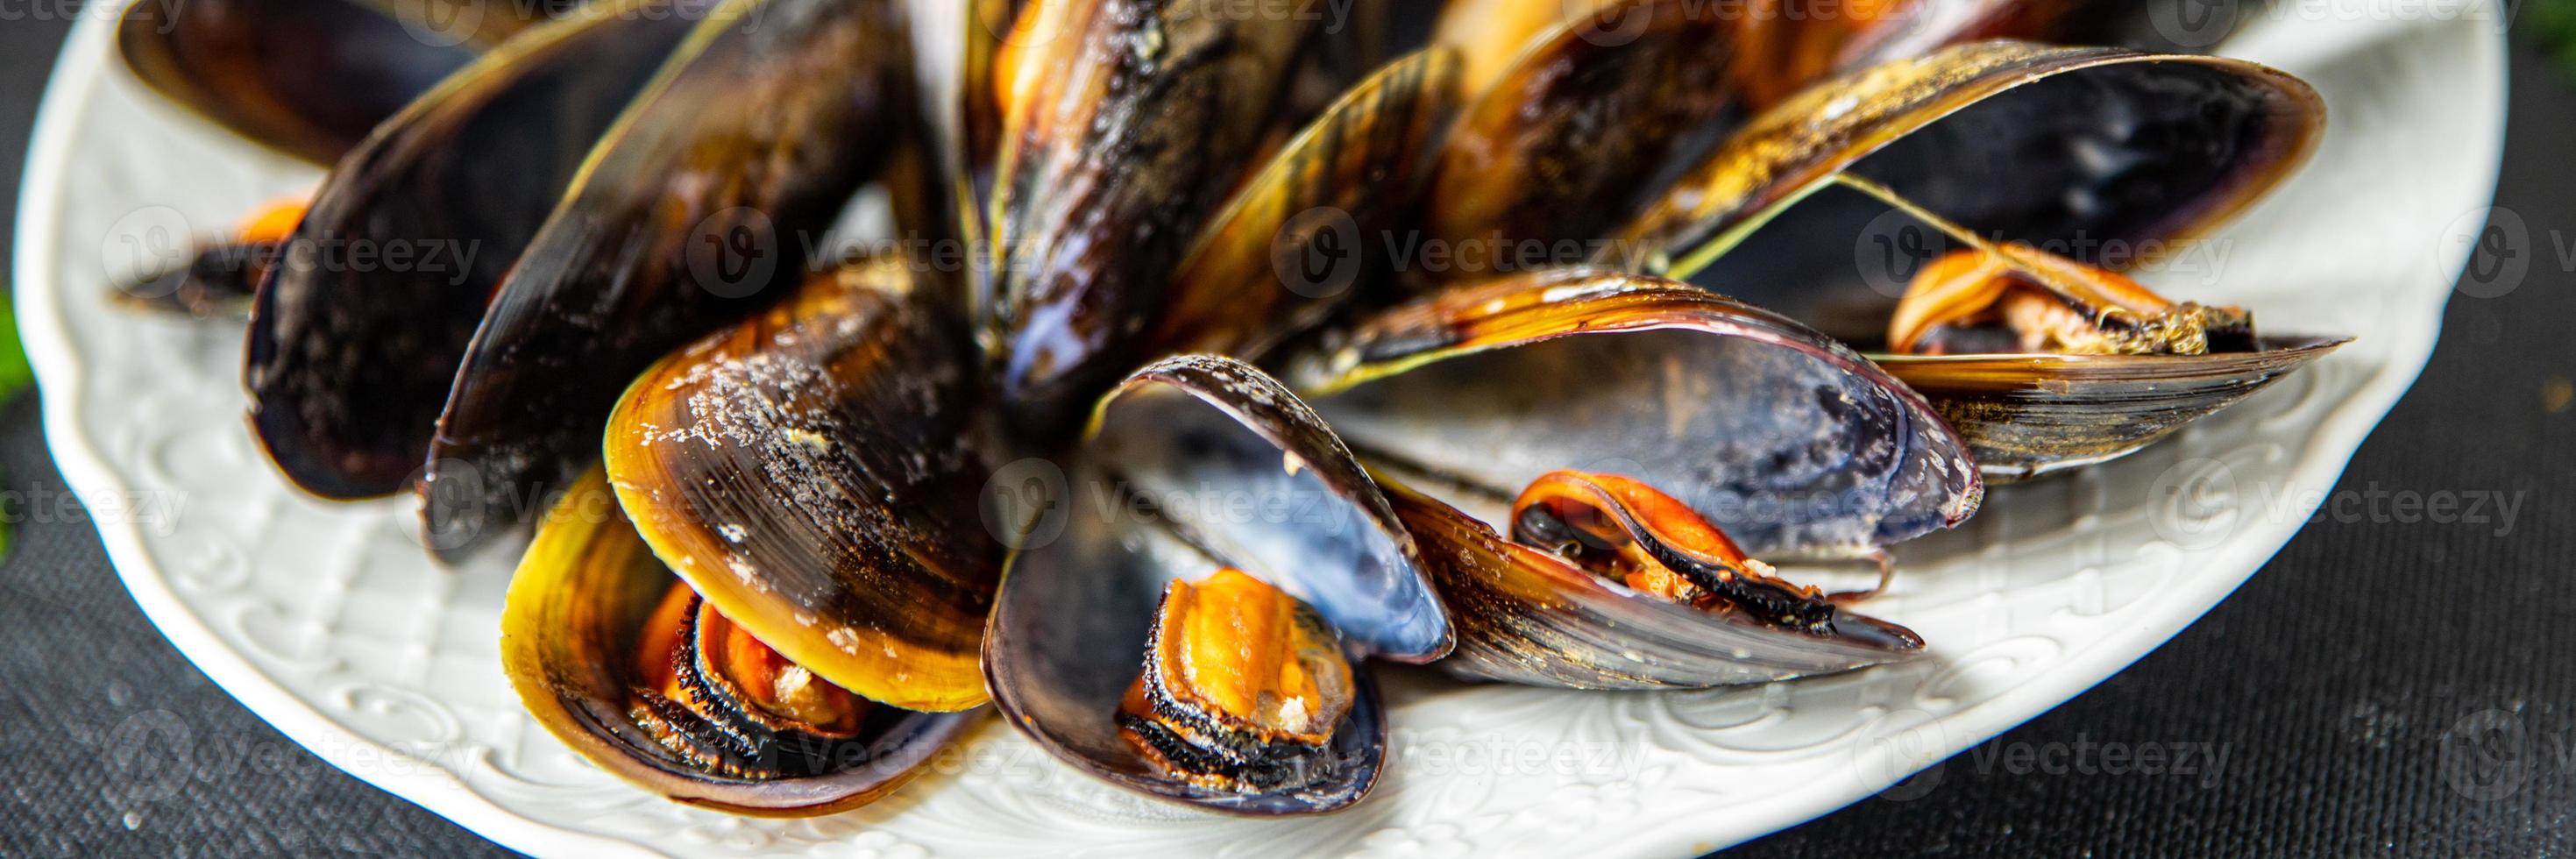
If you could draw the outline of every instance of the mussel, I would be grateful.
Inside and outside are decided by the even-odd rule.
[[[1188,350],[1258,351],[1350,296],[1365,236],[1412,203],[1456,99],[1454,55],[1438,47],[1400,59],[1372,75],[1306,124],[1288,93],[1290,77],[1320,51],[1311,15],[1271,21],[1170,0],[1045,0],[1027,8],[997,64],[1004,125],[986,227],[984,326],[992,338],[997,386],[1012,430],[1037,444],[1059,443],[1093,399],[1141,361]]]
[[[308,201],[300,197],[286,197],[262,205],[251,212],[229,233],[213,240],[197,238],[188,261],[169,270],[143,273],[138,279],[120,282],[115,299],[128,306],[205,317],[219,315],[246,315],[251,298],[305,214]]]
[[[951,302],[915,283],[906,258],[867,259],[812,277],[783,302],[675,352],[637,377],[609,416],[603,447],[608,475],[646,542],[700,592],[722,603],[731,619],[817,674],[872,699],[918,710],[961,710],[985,699],[976,646],[1002,561],[1002,536],[987,528],[976,503],[990,468],[974,436],[980,398],[964,322]]]
[[[604,465],[580,478],[547,521],[514,581],[504,651],[523,697],[556,734],[603,766],[675,798],[764,814],[817,814],[862,803],[889,790],[966,726],[985,697],[979,644],[1005,544],[981,523],[975,504],[986,470],[967,425],[976,405],[971,345],[955,302],[916,286],[904,258],[869,258],[808,278],[786,301],[679,350],[636,379],[609,420]]]
[[[360,498],[396,492],[421,469],[440,404],[492,290],[578,171],[590,146],[691,28],[650,0],[625,0],[623,10],[545,25],[476,60],[412,103],[338,163],[286,244],[254,301],[244,373],[254,431],[273,461],[300,487],[328,499]],[[385,254],[399,248],[411,253],[408,265],[356,265],[353,253]]]
[[[1757,572],[1746,553],[1804,560],[1885,562],[1878,548],[1959,523],[1975,512],[1983,484],[1963,442],[1917,394],[1847,348],[1787,319],[1683,284],[1601,270],[1568,269],[1525,274],[1452,289],[1364,318],[1291,364],[1288,377],[1374,470],[1452,607],[1461,647],[1442,667],[1468,676],[1587,688],[1706,686],[1839,671],[1919,656],[1920,638]],[[1646,551],[1668,570],[1730,568],[1745,590],[1716,589],[1716,602],[1670,601],[1607,575],[1600,552]]]
[[[1100,402],[1085,438],[1062,466],[1038,459],[1018,467],[1048,492],[1028,501],[1044,511],[1011,559],[985,637],[985,666],[994,700],[1009,722],[1062,761],[1128,789],[1209,809],[1242,814],[1314,814],[1356,802],[1377,781],[1387,749],[1384,703],[1361,662],[1372,657],[1421,664],[1444,656],[1453,643],[1445,611],[1423,575],[1415,545],[1374,483],[1315,413],[1271,377],[1231,359],[1194,355],[1160,360],[1131,376]]]
[[[1829,76],[1889,61],[1927,55],[1947,47],[1983,40],[2009,39],[2058,44],[2108,46],[2160,51],[2206,50],[2230,35],[2244,18],[2240,7],[2187,0],[1836,0],[1750,0],[1734,18],[1746,61],[1739,65],[1735,83],[1752,104],[1768,107]]]
[[[167,100],[275,151],[319,164],[334,163],[388,117],[486,49],[544,20],[538,9],[499,0],[210,0],[181,3],[135,0],[123,10],[116,40],[122,65]]]
[[[1132,337],[1141,356],[1195,352],[1257,356],[1316,324],[1365,290],[1362,278],[1385,267],[1384,252],[1368,243],[1367,237],[1399,221],[1427,181],[1438,140],[1455,107],[1455,57],[1445,50],[1428,50],[1398,59],[1352,88],[1250,178],[1190,246],[1168,281],[1168,301],[1149,328]]]
[[[1875,359],[1890,372],[1933,397],[1945,416],[1968,437],[1988,475],[2016,479],[2117,458],[2199,417],[2247,397],[2279,376],[2342,345],[2350,338],[2259,335],[2244,308],[2170,301],[2123,276],[2019,246],[1990,247],[1944,254],[1922,268],[1889,322],[1888,353]]]
[[[122,13],[117,35],[118,56],[126,70],[169,101],[272,151],[324,165],[339,161],[379,124],[453,72],[508,37],[534,27],[552,10],[496,0],[216,0],[202,4],[133,0]],[[135,305],[204,315],[233,311],[239,300],[250,296],[283,247],[307,200],[272,202],[244,218],[233,234],[195,238],[188,262],[163,271],[140,272],[117,286]]]
[[[1617,0],[1599,5],[1601,17],[1623,22],[1612,38],[1593,17],[1577,17],[1540,34],[1507,70],[1490,76],[1443,143],[1434,184],[1422,206],[1425,239],[1447,245],[1451,264],[1414,281],[1472,280],[1505,271],[1579,264],[1594,251],[1592,244],[1645,204],[1667,176],[1699,158],[1739,116],[1739,104],[1725,80],[1737,58],[1721,7],[1696,0]]]
[[[1506,72],[1518,65],[1521,57],[1547,35],[1601,13],[1617,0],[1449,0],[1439,4],[1430,39],[1458,51],[1462,59],[1461,85],[1471,94],[1490,91]]]
[[[1167,583],[1157,603],[1142,669],[1122,699],[1115,717],[1122,737],[1149,763],[1195,786],[1230,793],[1262,793],[1301,789],[1332,777],[1331,740],[1354,703],[1356,680],[1337,633],[1311,606],[1246,573],[1229,566],[1195,583],[1177,579]]]
[[[598,146],[501,282],[457,365],[419,483],[427,544],[449,556],[479,544],[508,523],[526,519],[524,501],[567,479],[596,443],[601,421],[634,374],[686,340],[773,300],[828,251],[819,238],[905,135],[907,60],[892,0],[729,0],[711,9]]]
[[[929,713],[904,710],[850,692],[781,655],[728,619],[722,602],[699,595],[651,553],[622,513],[596,467],[576,480],[547,514],[510,587],[503,615],[503,664],[528,711],[555,736],[612,774],[677,801],[755,816],[807,816],[856,807],[895,789],[975,723],[981,713]]]
[[[2157,261],[2146,249],[2173,248],[2243,209],[2301,164],[2316,145],[2323,111],[2315,91],[2293,77],[2251,63],[2219,58],[1988,41],[1858,71],[1810,89],[1757,118],[1614,235],[1601,261],[1688,280],[1788,314],[1857,345],[1882,343],[1905,287],[1899,273],[1876,262],[1931,262],[1952,242],[1981,255],[1959,259],[2007,266],[2065,286],[2073,281],[2046,272],[2112,271]],[[1878,355],[1882,366],[1933,401],[1971,442],[1978,464],[1999,481],[2105,460],[2135,449],[2332,350],[2341,338],[2254,335],[2235,324],[2237,348],[2195,355],[2079,355],[2014,348],[1972,355]],[[1854,256],[1874,236],[1888,254]]]

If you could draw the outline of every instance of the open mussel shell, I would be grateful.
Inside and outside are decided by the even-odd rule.
[[[1329,348],[1299,357],[1289,377],[1369,462],[1416,540],[1458,626],[1460,653],[1442,666],[1465,676],[1580,688],[1703,687],[1840,671],[1909,658],[1920,651],[1911,633],[1856,615],[1838,634],[1805,634],[1658,600],[1601,581],[1557,557],[1507,540],[1510,500],[1540,475],[1569,467],[1634,478],[1682,502],[1757,556],[1847,557],[1955,524],[1974,513],[1984,486],[1963,442],[1916,393],[1846,347],[1784,318],[1683,284],[1597,270],[1547,271],[1457,288],[1363,319]]]
[[[699,763],[656,741],[637,692],[647,682],[639,673],[637,657],[647,623],[677,580],[638,537],[617,506],[601,473],[594,468],[571,486],[544,522],[512,581],[504,609],[501,647],[504,667],[528,711],[555,736],[613,775],[679,802],[759,816],[808,816],[851,808],[885,795],[919,772],[920,766],[972,726],[979,713],[920,713],[880,707],[872,710],[851,738],[829,748],[830,762],[821,774],[779,778],[748,776]],[[772,754],[799,754],[809,750],[783,749]]]
[[[1902,289],[1901,257],[1928,258],[1933,249],[1907,247],[1908,240],[1941,233],[1860,193],[1814,193],[1854,178],[1994,243],[2017,242],[2106,269],[2151,263],[2251,204],[2306,160],[2320,138],[2323,105],[2311,87],[2279,71],[2231,59],[1987,41],[1859,70],[1807,91],[1758,118],[1613,241],[1610,252],[1627,267],[1669,273],[1783,313],[1846,341],[1866,345],[1880,340]],[[2324,353],[2312,340],[2264,340],[2265,353],[2177,360],[2167,356],[1894,358],[1893,372],[1932,400],[1973,439],[1980,464],[2005,479],[2108,459],[2250,393],[2254,385]]]
[[[378,124],[484,50],[540,19],[504,0],[135,0],[123,12],[117,36],[121,60],[138,78],[167,99],[263,146],[318,164],[334,163]]]
[[[523,501],[562,481],[596,446],[601,422],[634,374],[682,343],[781,295],[801,278],[837,215],[900,139],[907,59],[889,0],[728,0],[709,12],[583,164],[582,172],[510,270],[457,367],[422,480],[426,543],[447,556],[457,555],[531,515]]]
[[[1382,483],[1403,524],[1420,542],[1427,566],[1455,621],[1460,645],[1439,667],[1468,678],[1577,689],[1705,688],[1835,673],[1921,656],[1922,640],[1906,629],[1838,608],[1834,632],[1823,635],[1785,631],[1733,611],[1711,611],[1648,596],[1602,579],[1550,553],[1508,539],[1493,525],[1420,491],[1390,480]]]
[[[1843,335],[1825,322],[1853,314],[1845,305],[1869,302],[1892,310],[1895,296],[1873,293],[1855,271],[1851,244],[1817,240],[1813,224],[1789,219],[1847,214],[1803,205],[1766,231],[1788,242],[1830,246],[1831,254],[1741,254],[1764,267],[1760,278],[1699,273],[1753,231],[1848,171],[1998,242],[2021,241],[2051,249],[2084,240],[2092,247],[2123,247],[2195,235],[2248,206],[2302,163],[2318,143],[2324,108],[2314,89],[2287,74],[2241,60],[1999,41],[1976,43],[1857,70],[1809,89],[1758,116],[1619,231],[1597,261],[1698,282]],[[1764,260],[1773,255],[1812,265],[1802,270]]]
[[[2189,422],[2244,399],[2288,373],[2335,350],[2351,338],[2265,336],[2257,339],[2257,351],[2178,355],[2122,356],[2035,354],[1953,355],[1873,355],[1880,366],[1924,395],[1966,439],[1989,482],[2008,482],[2121,457],[2169,434]]]
[[[1141,337],[1165,302],[1175,265],[1293,120],[1284,109],[1287,78],[1316,25],[1306,16],[1274,21],[1258,15],[1214,14],[1194,0],[1043,0],[1028,7],[1005,50],[1003,136],[985,236],[993,240],[985,265],[996,281],[985,324],[995,337],[1002,404],[1017,434],[1050,443],[1068,437],[1094,399],[1143,359]]]
[[[1376,782],[1387,749],[1384,706],[1360,659],[1375,657],[1420,664],[1443,656],[1453,645],[1445,610],[1421,575],[1414,544],[1368,476],[1316,416],[1276,381],[1237,361],[1207,356],[1181,356],[1154,363],[1131,377],[1100,402],[1091,431],[1069,465],[1055,472],[1040,460],[1004,472],[1052,487],[1027,503],[1044,506],[1005,576],[985,640],[985,666],[994,701],[1011,724],[1059,759],[1126,789],[1211,810],[1250,815],[1319,814],[1357,801]],[[1319,779],[1299,789],[1248,793],[1197,786],[1150,763],[1122,738],[1114,718],[1144,659],[1159,596],[1170,581],[1202,579],[1224,566],[1243,570],[1312,606],[1338,632],[1355,672],[1355,701],[1330,736]]]
[[[1842,554],[1900,542],[1966,519],[1982,498],[1982,483],[1962,441],[1920,396],[1850,349],[1782,316],[1680,283],[1595,269],[1563,268],[1459,287],[1366,317],[1322,348],[1298,356],[1285,376],[1375,468],[1456,485],[1462,498],[1506,503],[1540,474],[1567,467],[1621,473],[1675,496],[1754,553]]]
[[[814,276],[784,302],[682,349],[637,377],[607,422],[605,463],[623,506],[656,553],[729,618],[798,664],[858,695],[916,710],[960,710],[985,700],[978,648],[1005,544],[983,525],[976,503],[987,472],[969,437],[977,402],[972,346],[954,309],[913,284],[904,259],[886,257]]]
[[[628,1],[584,17],[543,26],[483,56],[409,105],[340,162],[279,254],[253,304],[244,372],[254,430],[273,461],[299,486],[322,497],[341,499],[388,494],[419,472],[439,409],[492,290],[553,209],[591,146],[690,28],[659,3]]]

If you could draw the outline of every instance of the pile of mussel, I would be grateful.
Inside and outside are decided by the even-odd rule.
[[[276,151],[330,167],[310,196],[267,208],[154,283],[201,310],[246,301],[249,425],[289,481],[326,499],[418,494],[424,544],[454,559],[534,524],[506,601],[502,654],[526,706],[560,739],[611,772],[677,801],[759,816],[823,814],[884,796],[994,708],[1044,750],[1102,781],[1185,804],[1243,814],[1315,814],[1356,802],[1378,778],[1389,732],[1372,662],[1432,664],[1462,677],[1580,689],[1672,689],[1773,681],[1920,658],[1924,639],[1793,571],[1839,564],[1889,574],[1887,546],[1968,520],[1987,486],[2123,456],[2343,343],[2256,330],[2248,309],[2165,298],[2131,275],[2154,257],[2087,254],[2100,246],[2169,247],[2239,212],[2296,169],[2318,141],[2322,102],[2302,81],[2252,63],[2162,50],[2147,2],[1896,0],[1868,3],[1557,0],[1239,4],[1162,0],[201,0],[134,5],[118,34],[128,68],[167,98]],[[431,240],[471,243],[464,269],[332,266],[311,249]],[[1894,274],[1852,265],[1871,229],[1912,263]]]

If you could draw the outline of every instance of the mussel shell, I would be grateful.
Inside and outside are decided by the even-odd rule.
[[[358,498],[395,492],[420,470],[438,411],[491,291],[546,218],[590,147],[689,29],[659,2],[623,2],[580,20],[556,21],[489,53],[411,104],[347,156],[325,181],[254,301],[244,372],[254,430],[274,462],[299,486],[326,499]],[[413,251],[408,264],[355,265],[358,251],[389,255],[397,248]]]
[[[1439,668],[1464,677],[1577,689],[1702,688],[1834,673],[1920,657],[1921,647],[1894,644],[1901,636],[1887,635],[1878,642],[1845,636],[1829,637],[1782,631],[1732,612],[1712,612],[1644,595],[1603,581],[1547,553],[1509,540],[1481,520],[1390,479],[1381,483],[1405,526],[1414,534],[1457,627],[1459,647]],[[1846,623],[1884,624],[1846,615]]]
[[[122,62],[143,82],[174,103],[263,146],[318,164],[334,163],[382,121],[486,49],[537,20],[513,3],[485,0],[136,0],[125,8],[116,36]]]
[[[913,59],[912,94],[919,117],[920,169],[915,179],[928,189],[919,217],[898,225],[908,230],[900,239],[971,249],[983,246],[986,210],[1001,133],[1001,105],[994,77],[1001,43],[1025,4],[1022,0],[966,0],[955,3],[913,3],[905,8]],[[950,273],[955,281],[948,286],[968,308],[990,305],[994,283],[982,265],[965,265]]]
[[[1127,789],[1204,808],[1249,815],[1317,814],[1357,801],[1376,782],[1386,749],[1384,706],[1364,667],[1355,665],[1355,703],[1330,739],[1326,779],[1296,791],[1248,795],[1193,786],[1154,767],[1120,737],[1114,719],[1122,695],[1140,671],[1157,602],[1168,581],[1201,578],[1226,565],[1245,570],[1315,607],[1340,633],[1353,662],[1370,657],[1417,663],[1438,659],[1453,646],[1446,612],[1422,576],[1414,544],[1368,476],[1316,415],[1270,377],[1232,359],[1182,355],[1143,368],[1102,401],[1088,436],[1006,574],[985,639],[985,668],[994,700],[1011,724],[1061,760]]]
[[[1473,102],[1443,146],[1436,181],[1424,204],[1432,237],[1459,248],[1480,242],[1503,242],[1514,248],[1563,246],[1572,250],[1558,265],[1580,264],[1592,249],[1585,243],[1614,230],[1679,170],[1705,151],[1736,115],[1726,78],[1736,55],[1727,22],[1716,4],[1695,0],[1621,0],[1599,13],[1619,26],[1605,33],[1599,19],[1584,16],[1549,31]]]
[[[1016,433],[1049,443],[1070,436],[1095,398],[1143,359],[1141,337],[1165,302],[1173,269],[1235,188],[1262,163],[1261,153],[1291,121],[1282,108],[1288,75],[1315,22],[1223,13],[1194,0],[1049,0],[1030,6],[1039,45],[1015,45],[1018,101],[1008,106],[987,235],[994,241],[986,263],[997,283],[987,325],[996,336],[1002,404]]]
[[[591,457],[604,418],[634,374],[682,343],[783,294],[802,277],[824,231],[897,141],[907,59],[890,0],[728,0],[710,13],[604,139],[498,290],[455,375],[421,482],[427,545],[453,557],[532,514],[525,505]]]
[[[1436,47],[1395,61],[1346,93],[1280,151],[1217,215],[1173,274],[1167,305],[1145,335],[1140,354],[1155,355],[1195,352],[1255,356],[1368,290],[1363,279],[1385,268],[1377,236],[1409,211],[1427,180],[1436,142],[1455,112],[1455,57],[1449,50]]]
[[[2261,8],[2262,2],[2209,2],[2198,0],[1912,0],[1897,14],[1855,36],[1839,53],[1836,68],[1849,69],[1932,52],[1946,46],[1987,39],[2019,39],[2055,44],[2123,47],[2140,50],[2191,53],[2209,49],[2231,35]]]
[[[1893,255],[1905,232],[1879,233],[1889,244],[1872,250],[1861,220],[1888,217],[1883,206],[1854,193],[1799,201],[1846,170],[1992,241],[2018,241],[2086,263],[2115,267],[2151,263],[2151,250],[2204,231],[2248,206],[2303,162],[2319,141],[2323,107],[2313,88],[2279,71],[2230,59],[1985,42],[1857,71],[1802,94],[1759,118],[1624,235],[1627,263],[1649,270],[1666,269],[1861,344],[1878,341],[1897,300]],[[2250,386],[2323,353],[2298,350],[2196,359],[2005,356],[1887,359],[1968,436],[1985,470],[2008,478],[2109,459],[2239,398]],[[1705,272],[1709,256],[1755,227],[1761,231]],[[1888,251],[1889,269],[1873,270],[1865,250]],[[2111,249],[2140,251],[2118,258],[2092,258]],[[1903,218],[1904,229],[1932,230]]]
[[[1966,519],[1982,499],[1982,482],[1962,440],[1920,396],[1847,347],[1776,314],[1676,282],[1590,268],[1539,272],[1459,287],[1362,319],[1333,346],[1303,355],[1291,364],[1288,378],[1374,466],[1456,482],[1469,493],[1446,500],[1506,503],[1538,475],[1563,467],[1623,474],[1672,495],[1717,525],[1754,555],[1844,553],[1903,541]]]
[[[911,282],[906,259],[869,260],[813,277],[784,303],[706,337],[653,366],[634,381],[607,422],[605,462],[624,508],[659,555],[723,614],[785,656],[838,685],[878,701],[917,710],[957,711],[984,701],[978,648],[1005,544],[982,523],[977,503],[988,470],[969,439],[977,401],[972,349],[962,318]]]
[[[2318,142],[2323,108],[2315,90],[2287,74],[2239,60],[2097,48],[2059,48],[1999,41],[1972,44],[1855,71],[1800,93],[1753,120],[1624,229],[1598,260],[1686,279],[1699,272],[1732,234],[1758,226],[1846,170],[1889,187],[1908,200],[1999,241],[2024,241],[2050,248],[2082,237],[2098,245],[2189,237],[2246,207],[2305,160]],[[1812,278],[1779,276],[1767,281],[1694,279],[1731,294],[1812,322],[1819,304],[1851,290],[1818,287]],[[1774,224],[1780,234],[1813,243],[1814,233]],[[1841,272],[1848,276],[1851,257],[1840,254]]]
[[[1431,40],[1459,51],[1462,61],[1460,82],[1469,94],[1485,93],[1514,68],[1535,43],[1566,25],[1596,13],[1620,0],[1446,0],[1437,4],[1397,2],[1416,7],[1438,5],[1438,14],[1432,26]]]
[[[2231,34],[2253,4],[2213,3],[2202,0],[1895,0],[1874,10],[1871,4],[1824,0],[1753,0],[1737,18],[1747,61],[1738,78],[1746,99],[1759,106],[1769,106],[1834,73],[1929,54],[1949,46],[1983,40],[2012,39],[2054,44],[2120,47],[2155,51],[2193,53],[2205,50]],[[1856,20],[1859,12],[1875,12],[1873,20]]]
[[[2268,336],[2258,338],[2259,351],[2179,356],[2107,356],[2027,354],[1931,356],[1873,355],[1880,366],[1927,397],[1968,442],[1989,483],[2003,483],[2116,458],[2166,436],[2191,421],[2242,400],[2286,374],[2337,349],[2351,338]]]
[[[966,732],[982,713],[921,713],[879,708],[862,724],[860,740],[873,752],[866,763],[828,775],[772,780],[738,778],[700,770],[654,741],[631,713],[633,691],[641,682],[634,669],[641,626],[675,581],[671,571],[655,558],[619,511],[602,474],[594,468],[575,481],[543,525],[511,583],[504,610],[501,649],[505,669],[528,711],[558,738],[613,775],[679,802],[757,816],[810,816],[852,808],[881,797],[921,771],[919,767]]]

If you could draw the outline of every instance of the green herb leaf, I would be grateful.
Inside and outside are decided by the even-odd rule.
[[[2555,59],[2559,68],[2571,84],[2576,84],[2576,0],[2529,0],[2524,10],[2529,31]]]
[[[34,376],[24,351],[14,313],[14,294],[0,293],[0,402],[5,402],[33,385]]]

